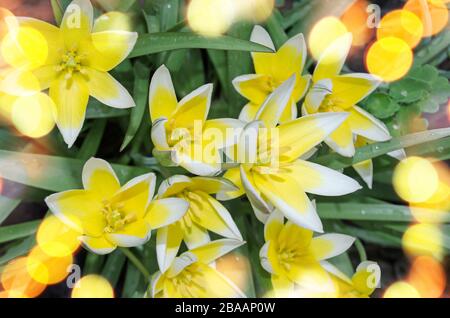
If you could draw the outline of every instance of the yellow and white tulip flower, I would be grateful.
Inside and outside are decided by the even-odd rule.
[[[238,186],[240,190],[228,192],[220,192],[217,197],[222,200],[231,200],[246,193],[258,219],[264,223],[272,211],[277,210],[281,211],[289,220],[298,225],[315,231],[322,232],[322,223],[306,193],[328,196],[336,196],[348,194],[360,189],[360,185],[354,180],[334,170],[304,160],[314,147],[318,145],[343,123],[348,117],[348,113],[329,113],[309,115],[277,126],[281,115],[290,102],[297,76],[293,75],[269,96],[256,115],[256,120],[248,124],[245,128],[237,148],[237,158],[239,166],[228,170],[224,176]],[[255,159],[248,162],[248,158]]]
[[[128,108],[136,106],[133,99],[126,89],[108,73],[128,56],[137,41],[137,33],[107,28],[109,24],[100,19],[93,21],[94,11],[90,0],[74,0],[68,7],[64,15],[60,28],[39,20],[31,18],[19,18],[20,27],[36,30],[42,34],[48,47],[48,52],[44,63],[31,71],[40,83],[40,90],[49,89],[49,94],[56,106],[55,116],[57,125],[69,147],[73,145],[79,134],[84,122],[89,96],[92,96],[104,104],[116,108]]]
[[[312,78],[313,83],[306,96],[302,109],[303,115],[319,113],[348,112],[349,116],[325,141],[331,148],[342,156],[351,157],[355,154],[355,143],[361,143],[362,138],[371,142],[380,142],[390,140],[391,136],[386,125],[356,105],[374,91],[382,81],[373,75],[362,73],[340,74],[352,44],[352,34],[348,33],[334,41],[323,53],[319,59]],[[354,167],[367,184],[371,187],[373,170],[371,160],[359,164]]]
[[[155,189],[156,177],[153,173],[146,174],[133,179],[121,187],[118,178],[110,165],[104,160],[93,158],[86,162],[82,172],[83,189],[66,191],[51,195],[45,200],[50,209],[63,223],[81,233],[80,239],[86,248],[97,254],[108,254],[118,247],[133,247],[141,245],[148,241],[151,235],[151,230],[161,228],[178,221],[187,212],[189,205],[187,201],[177,198],[166,198],[152,201]]]
[[[221,239],[206,244],[186,252],[173,260],[170,265],[164,272],[160,271],[154,274],[150,289],[151,296],[155,298],[240,298],[245,297],[244,293],[232,282],[214,268],[214,261],[224,255],[246,243],[241,241],[228,239]]]
[[[183,199],[189,203],[189,209],[185,215],[177,222],[159,229],[157,233],[157,253],[159,266],[162,272],[165,272],[173,261],[183,240],[189,249],[193,249],[210,242],[210,238],[208,230],[224,237],[237,240],[242,241],[242,237],[240,232],[227,209],[211,195],[223,191],[233,191],[237,189],[231,182],[223,178],[201,177],[196,177],[190,178],[186,176],[176,175],[164,181],[161,185],[158,192],[158,198],[167,198],[174,197]]]
[[[152,140],[157,151],[170,153],[173,162],[179,165],[195,175],[210,176],[218,174],[222,169],[222,158],[221,149],[231,146],[236,142],[236,134],[245,124],[239,120],[230,118],[207,120],[210,107],[213,88],[213,84],[207,84],[197,89],[178,102],[169,71],[163,64],[155,73],[150,84],[149,104],[151,120],[153,125],[152,130]],[[226,132],[234,131],[234,134]]]
[[[365,261],[358,265],[356,271],[351,278],[340,271],[337,267],[326,261],[322,261],[321,264],[326,270],[328,272],[336,287],[337,293],[337,297],[344,298],[368,298],[380,284],[381,272],[379,265],[375,262],[369,261]]]
[[[344,253],[353,243],[355,238],[341,234],[325,234],[313,238],[313,231],[298,226],[292,222],[288,221],[285,223],[283,214],[276,209],[270,216],[265,225],[264,234],[266,244],[260,249],[260,258],[262,267],[270,273],[275,296],[293,297],[318,295],[325,296],[332,296],[335,292],[335,286],[330,276],[320,262]]]
[[[294,74],[296,75],[296,82],[288,104],[279,121],[284,122],[297,118],[297,104],[304,96],[308,88],[311,77],[310,75],[302,76],[307,56],[307,49],[303,34],[299,34],[290,39],[275,53],[251,53],[256,74],[241,75],[233,80],[233,84],[235,88],[241,95],[250,101],[243,109],[240,115],[240,119],[246,122],[253,121],[260,107],[271,93]],[[270,36],[266,30],[260,26],[255,26],[251,36],[251,41],[269,47],[275,51],[275,47]]]

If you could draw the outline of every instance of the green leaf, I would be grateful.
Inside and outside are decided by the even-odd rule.
[[[433,209],[419,208],[415,208],[415,215],[413,216],[408,206],[388,204],[343,203],[318,203],[317,206],[318,213],[321,218],[329,220],[349,220],[354,221],[358,220],[369,221],[373,221],[408,222],[413,222],[418,214],[419,216],[428,222],[435,222],[450,223],[450,214],[442,215],[434,210]]]
[[[179,0],[166,0],[160,9],[161,26],[161,30],[163,31],[167,31],[171,28],[176,25],[178,20],[179,6]]]
[[[207,50],[208,55],[214,67],[215,72],[217,73],[217,78],[218,76],[222,89],[226,91],[230,89],[228,82],[227,83],[228,78],[227,57],[227,55],[225,51],[217,50]]]
[[[104,261],[106,257],[103,255],[98,255],[90,252],[86,252],[86,256],[83,268],[83,275],[96,274],[100,274]]]
[[[102,139],[106,125],[106,119],[99,119],[95,125],[93,125],[83,143],[76,157],[83,160],[87,160],[92,157],[96,155]]]
[[[400,105],[396,102],[389,96],[385,94],[381,93],[375,93],[370,96],[365,103],[365,107],[368,111],[368,112],[381,119],[385,119],[390,117],[394,115],[400,109]]]
[[[55,23],[56,21],[57,25],[60,25],[62,21],[63,15],[62,9],[58,1],[59,0],[51,0],[51,5],[55,20]]]
[[[340,169],[349,167],[357,163],[372,159],[397,150],[431,142],[443,138],[450,136],[450,127],[422,132],[416,133],[401,137],[397,137],[387,142],[376,143],[363,147],[357,149],[354,158],[349,158],[343,157],[335,153],[324,155],[312,160],[317,163],[334,169]]]
[[[145,290],[145,286],[143,277],[139,270],[130,262],[127,262],[127,267],[125,276],[125,280],[122,292],[122,297],[127,298],[142,298],[144,294]]]
[[[414,64],[418,66],[423,65],[428,63],[443,52],[447,50],[450,45],[450,30],[446,29],[442,33],[438,35],[434,38],[423,48],[416,52],[414,60]]]
[[[0,195],[0,224],[5,220],[7,219],[9,215],[13,212],[20,203],[22,201],[15,199],[11,199],[7,197],[3,196]]]
[[[36,242],[34,236],[31,236],[19,242],[15,242],[10,246],[8,247],[6,252],[0,257],[0,265],[1,265],[5,264],[14,259],[20,256],[22,256],[26,254],[34,247]]]
[[[195,48],[227,50],[245,51],[254,52],[272,52],[272,50],[262,45],[245,40],[238,39],[227,36],[223,36],[211,38],[201,36],[196,34],[185,32],[167,32],[165,33],[154,33],[141,35],[129,57],[137,57],[171,50]]]
[[[8,226],[0,227],[0,243],[8,242],[11,241],[27,237],[35,233],[36,233],[39,223],[40,225],[40,220],[34,221]]]
[[[274,43],[276,48],[280,48],[289,38],[285,32],[278,18],[279,13],[280,14],[278,10],[274,10],[273,14],[272,14],[266,22],[266,24],[268,31],[269,32]]]
[[[82,160],[43,155],[21,153],[9,151],[0,150],[0,176],[8,180],[37,188],[55,192],[81,188],[81,172],[85,162],[86,161]],[[132,178],[149,172],[144,168],[126,166],[113,164],[112,166],[121,182],[124,183]],[[27,173],[27,171],[33,171],[33,173]]]
[[[126,116],[131,112],[127,109],[118,109],[110,107],[107,106],[92,98],[91,97],[88,106],[86,115],[86,119],[109,118]]]
[[[390,85],[389,95],[398,102],[407,104],[411,103],[416,102],[426,97],[426,95],[431,88],[429,84],[412,78],[406,78],[402,80],[394,83]]]
[[[107,259],[101,275],[105,278],[110,282],[112,286],[116,286],[117,283],[119,279],[126,260],[126,257],[120,250],[116,250],[107,256]]]
[[[148,98],[148,90],[150,78],[150,69],[142,63],[138,61],[134,67],[135,80],[134,93],[134,98],[136,105],[131,111],[130,122],[126,134],[125,138],[121,146],[120,151],[126,148],[135,136],[141,124],[144,119],[144,115],[147,108]]]

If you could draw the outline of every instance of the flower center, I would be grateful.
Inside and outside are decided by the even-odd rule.
[[[341,112],[345,111],[340,105],[339,100],[338,100],[334,97],[330,95],[327,95],[324,99],[320,107],[319,108],[319,112]]]
[[[198,275],[195,271],[195,266],[191,265],[182,270],[183,271],[176,276],[171,279],[174,286],[180,294],[184,297],[193,297],[195,296],[194,292],[194,288],[202,289],[205,287],[199,285],[195,278],[198,279]]]
[[[296,258],[297,254],[295,251],[283,249],[279,254],[279,262],[280,266],[284,268],[287,272],[288,271],[291,269],[291,265],[295,260],[295,256]]]
[[[127,214],[122,211],[124,205],[120,204],[112,204],[108,201],[103,201],[103,207],[102,212],[104,216],[107,225],[104,229],[104,233],[112,233],[120,230],[127,224],[133,222],[136,218],[134,214]]]
[[[72,77],[74,73],[83,73],[83,66],[82,62],[85,58],[84,55],[80,54],[75,50],[71,50],[66,52],[62,55],[62,56],[60,64],[57,67],[57,71],[60,72],[65,73],[65,77],[68,79]]]

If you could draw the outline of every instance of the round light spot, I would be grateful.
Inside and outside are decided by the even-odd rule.
[[[16,30],[9,30],[9,31],[4,38],[1,44],[1,50],[2,56],[6,63],[15,68],[20,68],[30,70],[43,65],[46,61],[48,54],[48,44],[46,38],[38,31],[29,27],[20,27]]]
[[[424,202],[433,196],[439,188],[439,177],[437,172],[433,165],[426,159],[418,157],[409,157],[398,164],[394,171],[393,182],[394,187],[397,193],[403,200],[414,203]]]
[[[371,37],[374,32],[374,28],[369,28],[367,22],[369,18],[369,15],[367,11],[367,6],[370,4],[365,0],[357,0],[350,6],[342,16],[341,20],[344,24],[348,30],[353,36],[353,46],[364,46],[370,41]]]
[[[95,22],[94,28],[94,32],[111,31],[113,30],[118,31],[132,31],[132,22],[130,17],[126,14],[121,12],[116,11],[112,11],[104,14],[99,17]]]
[[[233,1],[225,0],[192,0],[189,5],[187,11],[187,18],[189,25],[192,29],[192,30],[205,36],[212,36],[210,37],[218,36],[226,32],[235,20],[237,16],[236,11]]]
[[[393,284],[389,287],[387,289],[384,294],[383,298],[421,298],[421,297],[418,291],[411,285],[406,282],[402,281]]]
[[[449,13],[447,7],[448,0],[444,1],[440,0],[410,0],[405,4],[404,9],[410,11],[420,18],[424,26],[424,36],[428,37],[437,34],[443,30],[447,25],[449,17]]]
[[[244,256],[237,253],[231,253],[219,258],[216,262],[216,267],[218,271],[222,273],[231,280],[242,290],[246,290],[248,286],[249,278],[249,273],[250,267],[248,259]]]
[[[428,224],[416,224],[409,227],[405,232],[402,239],[403,248],[405,252],[409,255],[414,256],[431,256],[439,260],[442,256],[443,251],[442,242],[442,234],[440,229],[436,225]]]
[[[419,43],[424,33],[424,28],[421,20],[413,13],[409,11],[405,10],[394,10],[385,15],[381,20],[377,32],[377,38],[380,39],[388,37],[396,37],[401,39],[404,41],[412,48],[416,47]]]
[[[54,115],[56,107],[52,99],[42,92],[35,95],[19,97],[13,105],[12,112],[12,121],[17,129],[24,135],[33,138],[39,138],[44,136],[51,132],[55,126]]]
[[[62,281],[68,274],[68,268],[72,265],[73,259],[72,255],[61,257],[54,257],[50,256],[43,251],[39,246],[35,246],[32,250],[27,258],[27,268],[28,272],[33,279],[41,283],[50,285],[58,283]]]
[[[54,215],[50,215],[42,221],[37,232],[37,242],[40,248],[47,254],[54,257],[64,257],[72,254],[78,249],[81,243],[79,239],[80,233],[77,232],[68,227],[64,224]]]
[[[319,59],[323,52],[327,49],[329,45],[342,36],[349,32],[343,22],[335,17],[325,17],[315,24],[310,33],[308,43],[309,41],[309,46],[312,56],[317,60]]]
[[[6,292],[9,294],[4,297],[20,297],[18,298],[26,297],[31,298],[39,296],[45,289],[46,285],[38,282],[33,279],[29,274],[27,270],[27,259],[24,257],[20,257],[9,262],[4,269],[1,274],[1,283]]]
[[[431,257],[422,256],[416,258],[413,263],[408,277],[408,282],[416,288],[419,292],[422,297],[427,298],[438,298],[442,296],[445,290],[446,284],[446,274],[441,264]]]
[[[386,37],[375,42],[369,49],[366,58],[366,65],[369,72],[381,78],[387,82],[392,82],[401,78],[407,74],[411,67],[413,62],[413,52],[407,43],[400,39],[395,37]]]
[[[101,276],[95,275],[87,275],[80,279],[75,285],[72,291],[71,298],[114,298],[114,291],[111,285],[108,280],[107,280]]]

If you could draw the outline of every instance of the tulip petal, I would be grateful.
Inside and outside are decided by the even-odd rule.
[[[257,104],[261,104],[265,101],[267,97],[272,91],[272,89],[269,84],[269,77],[265,75],[251,74],[246,75],[242,75],[235,78],[232,83],[237,92],[247,99],[253,103]]]
[[[284,216],[279,210],[275,209],[270,215],[264,227],[264,235],[265,241],[273,240],[277,240],[280,233],[283,228],[284,224]]]
[[[239,189],[230,180],[226,178],[216,177],[195,177],[191,179],[193,184],[188,187],[192,191],[199,190],[203,192],[208,194],[212,194],[220,192],[228,192],[235,191]]]
[[[58,193],[49,196],[44,200],[49,208],[63,223],[77,231],[84,234],[97,237],[102,235],[106,224],[104,217],[101,211],[102,205],[90,191],[80,190],[72,190]]]
[[[329,147],[341,155],[347,157],[353,157],[355,153],[354,139],[350,124],[348,119],[339,127],[335,130],[327,137],[325,141]]]
[[[322,79],[332,78],[340,73],[350,50],[352,43],[352,33],[347,33],[334,41],[324,52],[319,59],[313,75],[313,81],[317,82]]]
[[[291,221],[287,221],[281,230],[277,239],[278,245],[282,248],[298,251],[300,254],[304,253],[309,246],[313,236],[313,231],[303,227],[297,225]]]
[[[89,54],[87,58],[90,67],[103,72],[107,72],[113,69],[128,57],[135,45],[138,37],[137,32],[119,31],[104,31],[100,32],[91,33],[92,46],[90,47]]]
[[[145,219],[150,225],[152,229],[157,229],[162,227],[167,226],[181,219],[187,212],[189,207],[189,203],[185,200],[177,198],[166,198],[166,199],[153,200],[148,209],[146,214]]]
[[[240,240],[228,239],[219,239],[198,247],[190,250],[190,252],[194,254],[197,258],[199,262],[201,262],[205,264],[209,264],[213,262],[219,258],[227,254],[233,250],[246,243]]]
[[[269,33],[261,26],[257,25],[253,28],[251,36],[250,41],[260,44],[269,48],[275,51],[275,47]]]
[[[83,168],[82,174],[82,178],[83,184],[84,189],[92,191],[93,194],[99,197],[99,201],[106,200],[110,199],[120,188],[120,184],[118,179],[114,171],[109,163],[104,160],[96,158],[90,158],[85,164]]]
[[[280,161],[287,161],[287,162],[295,160],[322,142],[326,137],[343,123],[349,115],[345,113],[322,113],[318,114],[305,116],[279,126],[279,145]]]
[[[152,78],[150,86],[149,101],[150,113],[152,122],[154,122],[160,118],[170,118],[174,112],[176,108],[178,103],[173,85],[170,73],[166,66],[163,65],[157,69]]]
[[[353,165],[353,167],[358,174],[360,176],[370,189],[372,189],[373,181],[373,164],[372,160],[367,160]]]
[[[179,102],[176,110],[172,117],[173,121],[174,121],[173,125],[177,128],[192,129],[197,122],[201,123],[200,127],[202,127],[207,118],[210,108],[213,88],[213,84],[207,84],[200,87],[185,97]]]
[[[96,69],[86,68],[85,70],[85,74],[87,78],[87,83],[89,90],[89,94],[104,104],[114,108],[124,109],[127,108],[135,107],[134,101],[132,97],[126,89],[116,80],[108,73],[95,70]]]
[[[288,102],[290,102],[296,79],[295,74],[286,81],[275,90],[266,100],[263,105],[259,109],[255,120],[263,122],[266,128],[276,127],[279,121],[282,114],[287,107],[292,105]]]
[[[316,113],[319,109],[323,102],[327,96],[332,94],[333,84],[331,79],[323,79],[316,82],[310,90],[306,96],[304,106],[306,112],[310,114]]]
[[[325,270],[321,267],[320,263],[311,256],[310,255],[306,255],[297,260],[288,273],[289,278],[297,284],[303,291],[312,294],[319,292],[323,292],[324,290],[328,289],[333,292],[334,286],[329,276]]]
[[[348,74],[337,76],[332,79],[332,94],[334,99],[338,101],[338,106],[344,109],[350,108],[354,106],[359,102],[371,94],[380,84],[381,80],[372,75],[363,73],[355,73],[353,74]]]
[[[158,190],[158,196],[160,197],[164,197],[164,198],[173,196],[181,192],[193,184],[192,180],[188,177],[183,175],[175,175],[163,181],[160,186]]]
[[[183,232],[178,223],[175,223],[157,230],[157,239],[156,243],[157,259],[160,271],[163,273],[170,267],[178,252],[180,246],[183,239]]]
[[[341,271],[334,265],[330,263],[327,261],[321,261],[320,263],[321,265],[326,271],[334,276],[335,276],[347,284],[351,285],[352,283],[351,279],[345,274]]]
[[[321,221],[314,207],[302,188],[298,181],[290,176],[278,176],[258,174],[256,173],[253,175],[256,186],[263,196],[274,206],[278,209],[290,220],[299,226],[307,228],[317,232],[322,232],[323,230]]]
[[[78,48],[80,43],[84,41],[90,37],[90,33],[92,29],[93,25],[94,10],[90,0],[73,0],[69,5],[66,10],[63,17],[60,28],[61,31],[64,36],[64,40],[66,45],[66,48],[71,49]]]
[[[285,298],[292,297],[293,297],[294,293],[295,285],[293,281],[292,281],[286,276],[282,274],[275,274],[271,276],[271,280],[274,291],[275,297]]]
[[[197,262],[197,258],[194,254],[189,251],[187,251],[179,256],[179,257],[175,258],[172,264],[166,274],[168,278],[172,278],[178,275],[187,267]]]
[[[244,188],[250,203],[257,218],[260,222],[265,223],[270,214],[273,210],[272,206],[262,198],[261,193],[258,189],[255,183],[253,173],[246,171],[242,165],[240,167],[240,171],[243,188]]]
[[[258,112],[259,108],[259,104],[251,103],[251,102],[247,104],[246,104],[241,111],[239,116],[239,120],[240,120],[247,123],[255,120],[257,112]]]
[[[272,65],[275,57],[275,53],[260,53],[252,52],[252,57],[256,73],[264,75],[273,75],[272,69]],[[261,26],[258,25],[254,27],[251,36],[250,41],[263,45],[275,51],[274,45],[268,32]]]
[[[233,183],[237,188],[237,190],[233,191],[222,191],[217,193],[217,199],[221,201],[226,201],[234,199],[239,197],[245,194],[245,190],[244,189],[241,181],[240,170],[239,168],[233,168],[228,170],[227,170],[223,176],[226,179]]]
[[[167,137],[166,124],[168,120],[165,118],[159,118],[153,122],[151,132],[151,138],[154,145],[157,150],[162,151],[168,151],[170,150],[170,146],[168,144]]]
[[[210,147],[215,147],[219,149],[230,147],[235,145],[238,141],[241,133],[245,125],[245,122],[236,119],[228,118],[221,119],[214,119],[206,121],[203,127],[203,143]]]
[[[136,177],[125,184],[114,196],[111,200],[112,203],[117,203],[122,205],[121,211],[126,214],[130,214],[139,219],[144,217],[148,207],[153,197],[155,189],[156,179],[154,173],[150,173]]]
[[[306,61],[307,53],[307,49],[305,41],[303,34],[298,34],[291,38],[281,46],[279,50],[275,53],[274,64],[273,68],[276,70],[274,76],[277,80],[282,82],[294,74],[301,74],[303,70]]]
[[[347,235],[341,234],[337,234],[329,233],[331,234],[326,234],[313,238],[311,242],[310,248],[316,259],[323,260],[331,258],[341,254],[348,250],[354,242],[355,238]]]
[[[106,234],[107,238],[112,242],[118,246],[125,247],[133,247],[140,246],[146,243],[150,239],[151,235],[151,227],[146,221],[142,220],[138,220],[128,224],[122,229],[110,234]]]
[[[57,109],[56,112],[56,123],[63,137],[69,148],[74,144],[80,132],[84,122],[89,96],[89,91],[84,79],[78,76],[74,75],[71,79],[67,80],[60,77],[51,84],[49,94],[55,103]]]
[[[242,236],[232,217],[226,208],[214,198],[205,193],[199,191],[197,192],[192,192],[191,195],[196,197],[196,201],[202,203],[197,205],[195,203],[191,203],[190,207],[192,212],[196,215],[196,222],[204,228],[225,237],[232,239],[242,240]]]
[[[298,160],[288,166],[289,172],[288,174],[297,180],[303,190],[308,193],[326,196],[339,196],[349,194],[361,189],[361,186],[353,179],[332,169],[313,163],[301,160]]]
[[[359,107],[355,106],[350,112],[348,122],[353,133],[364,137],[370,140],[379,142],[391,140],[390,134],[385,124],[380,121],[370,114]]]
[[[210,242],[210,237],[207,230],[200,225],[194,222],[193,222],[191,226],[189,227],[185,226],[183,227],[184,237],[184,241],[189,249],[193,249],[208,243]]]
[[[115,245],[108,240],[103,236],[99,237],[82,236],[79,238],[83,244],[84,247],[96,254],[100,255],[104,255],[108,254],[112,252],[116,249],[116,245]]]

